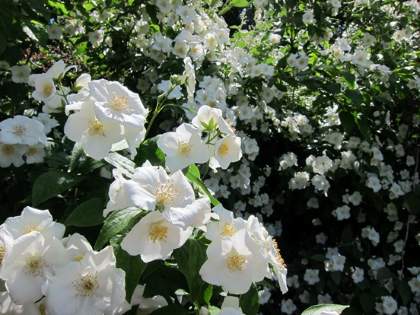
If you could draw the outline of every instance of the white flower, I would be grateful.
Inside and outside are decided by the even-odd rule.
[[[358,267],[354,267],[352,270],[352,275],[351,275],[353,282],[357,284],[358,283],[362,282],[364,279],[364,271],[363,269]]]
[[[201,130],[206,129],[206,126],[215,126],[223,133],[229,134],[233,134],[233,130],[231,128],[223,118],[222,112],[220,109],[214,108],[205,105],[200,107],[198,111],[196,116],[192,120],[192,124],[199,128]]]
[[[91,32],[88,33],[88,39],[94,48],[98,47],[102,42],[104,38],[104,31],[101,29]]]
[[[317,269],[306,269],[305,272],[304,276],[304,280],[310,285],[313,285],[319,282],[320,281],[319,274],[319,270]]]
[[[75,233],[63,239],[63,243],[66,248],[67,254],[69,258],[73,261],[81,261],[90,255],[94,253],[95,253],[87,239],[83,236],[77,233]]]
[[[248,235],[247,231],[243,228],[230,238],[212,242],[207,249],[207,254],[208,260],[204,263],[199,272],[203,280],[214,285],[220,285],[225,291],[235,294],[242,294],[246,293],[254,282],[259,282],[269,275],[267,260],[261,255],[257,245]]]
[[[39,232],[46,238],[55,238],[60,239],[63,237],[65,230],[65,226],[60,223],[54,222],[52,216],[48,210],[41,210],[27,206],[23,209],[22,213],[18,216],[12,217],[7,218],[4,224],[4,229],[15,239],[34,231]]]
[[[163,216],[170,222],[174,224],[183,228],[191,227],[195,227],[199,228],[204,226],[210,221],[211,215],[210,201],[206,198],[200,198],[185,207],[179,208],[173,207],[163,212]]]
[[[297,308],[291,299],[285,299],[287,300],[282,300],[281,307],[281,311],[287,314],[293,314],[297,309]]]
[[[46,113],[40,113],[38,114],[39,115],[32,118],[40,122],[44,125],[44,130],[45,134],[51,133],[50,132],[51,130],[59,125],[58,121]]]
[[[29,146],[27,147],[25,152],[26,162],[28,164],[42,163],[44,159],[45,155],[44,145],[37,145]]]
[[[169,132],[159,136],[157,143],[159,147],[166,155],[166,166],[172,171],[176,171],[184,168],[194,163],[206,163],[210,157],[209,147],[201,141],[201,131],[192,125],[188,124],[182,124],[177,128],[175,132]]]
[[[29,145],[42,144],[46,144],[47,140],[44,130],[43,124],[36,120],[21,115],[17,115],[12,118],[9,118],[1,122],[0,123],[0,138],[1,142],[9,144],[24,144]]]
[[[47,30],[49,39],[54,40],[58,40],[62,38],[63,34],[61,26],[58,24],[47,25]]]
[[[338,221],[343,221],[341,220],[349,219],[351,215],[350,214],[350,207],[346,205],[344,205],[342,206],[337,208],[333,211],[333,215],[337,218]]]
[[[11,67],[10,69],[12,76],[12,81],[15,83],[27,83],[31,72],[31,70],[29,66],[25,64],[26,65],[16,65]]]
[[[233,135],[227,135],[227,136],[217,141],[215,145],[215,152],[214,157],[211,157],[210,165],[214,168],[220,167],[223,169],[227,169],[230,163],[236,162],[240,160],[242,156],[241,143],[241,138]]]
[[[306,172],[297,172],[293,175],[295,176],[289,180],[289,189],[293,190],[297,189],[302,190],[300,189],[305,189],[308,185],[310,178],[309,174]]]
[[[88,82],[90,97],[96,106],[98,115],[101,118],[108,118],[124,124],[130,124],[134,126],[144,126],[145,118],[147,115],[147,111],[144,107],[140,99],[139,95],[133,92],[118,82],[101,79]]]
[[[240,230],[242,230],[245,226],[245,221],[240,218],[234,218],[233,212],[226,209],[220,204],[213,208],[213,212],[217,215],[219,221],[212,221],[207,225],[207,229],[206,238],[212,241],[221,240],[219,239],[229,238],[236,234]]]
[[[397,311],[398,307],[398,305],[394,298],[390,296],[383,296],[382,299],[382,304],[383,310],[385,314],[393,314]]]
[[[310,24],[314,24],[315,21],[314,14],[313,10],[306,10],[302,17],[302,19],[303,23],[308,25]]]
[[[67,259],[61,242],[54,238],[47,239],[40,232],[32,232],[22,236],[16,240],[13,246],[5,257],[2,268],[1,274],[1,278],[5,280],[6,286],[14,301],[19,304],[23,304],[37,301],[43,296],[42,287],[45,283],[46,279],[52,275],[56,267],[65,263]]]
[[[144,295],[145,286],[141,285],[138,285],[134,291],[133,294],[131,301],[131,305],[138,305],[140,313],[141,314],[137,313],[139,315],[144,315],[152,313],[155,310],[163,307],[167,305],[167,303],[164,297],[159,295],[154,296],[150,298],[146,298],[142,295]]]
[[[244,315],[239,304],[239,299],[238,297],[230,296],[226,296],[222,304],[220,313],[217,315]]]
[[[120,123],[107,119],[100,119],[96,112],[97,108],[90,102],[84,102],[81,106],[81,110],[70,115],[67,120],[64,129],[66,136],[71,140],[81,145],[86,154],[97,160],[104,158],[110,151],[113,145],[123,139]]]
[[[374,246],[376,246],[378,245],[380,240],[380,236],[379,234],[373,227],[369,226],[362,229],[362,231],[361,236],[370,240]]]
[[[48,314],[55,315],[103,314],[122,314],[129,309],[128,304],[125,300],[125,272],[121,269],[115,267],[115,258],[111,247],[107,247],[100,252],[92,255],[80,262],[71,262],[57,270],[56,274],[48,282],[46,293]]]
[[[16,168],[24,164],[23,156],[24,152],[25,154],[26,146],[22,145],[6,144],[0,142],[0,167],[8,167],[13,164]]]
[[[36,75],[34,85],[35,83],[35,90],[32,95],[35,100],[42,101],[46,102],[46,101],[50,100],[55,96],[56,92],[56,88],[52,77],[46,73],[44,74]]]
[[[184,229],[169,222],[164,217],[159,211],[154,211],[149,213],[140,220],[125,237],[120,246],[132,256],[140,255],[142,260],[147,263],[148,262],[159,259],[166,259],[170,257],[174,249],[181,247],[186,241],[192,233],[192,229]]]
[[[134,207],[135,206],[147,210],[161,210],[166,211],[173,207],[178,208],[182,208],[192,203],[195,199],[194,192],[191,185],[180,170],[170,175],[169,176],[162,167],[157,167],[146,164],[141,167],[136,169],[132,179],[124,183],[124,188],[127,189],[127,196]]]

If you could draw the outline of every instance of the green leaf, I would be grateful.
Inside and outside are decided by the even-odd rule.
[[[342,111],[340,112],[339,113],[339,117],[344,129],[347,133],[351,134],[356,130],[357,126],[355,119],[355,118],[352,113],[351,113],[347,111]]]
[[[185,308],[178,304],[171,304],[169,305],[164,307],[156,310],[151,313],[151,315],[188,315],[189,313]]]
[[[249,6],[249,1],[245,0],[232,0],[229,2],[229,6],[240,8],[244,8]]]
[[[74,209],[70,215],[66,218],[65,224],[69,226],[83,227],[87,227],[94,226],[101,224],[104,220],[103,214],[104,204],[103,199],[99,198],[92,198],[82,203]]]
[[[136,165],[140,166],[141,165],[146,161],[150,161],[153,165],[162,165],[162,167],[165,163],[165,155],[158,147],[155,139],[153,138],[152,138],[145,141],[139,146],[135,160]]]
[[[301,315],[319,315],[323,312],[332,311],[341,312],[345,309],[349,307],[349,306],[334,304],[319,304],[321,305],[316,305],[309,308],[304,311]]]
[[[75,186],[81,181],[82,177],[77,177],[73,175],[67,173],[63,173],[55,171],[50,171],[39,176],[35,181],[32,190],[32,203],[35,207],[46,201],[60,194],[60,193],[68,191],[71,188]]]
[[[124,234],[128,232],[138,221],[142,213],[142,209],[134,210],[131,208],[113,212],[106,218],[103,226],[101,230],[94,246],[96,250],[103,248],[109,241],[113,237],[119,234]]]
[[[60,2],[56,1],[49,0],[48,3],[49,6],[54,8],[60,11],[64,15],[68,15],[68,10],[66,8],[65,4]]]
[[[197,174],[198,169],[194,164],[195,168],[190,166],[185,174],[185,175],[189,181],[195,185],[201,192],[208,196],[213,206],[220,204],[220,203],[211,193],[207,188],[200,178],[196,176]]]
[[[204,300],[204,293],[208,286],[201,278],[199,274],[199,270],[206,260],[206,246],[201,242],[197,240],[193,239],[189,239],[182,247],[176,250],[173,254],[180,270],[186,278],[188,285],[190,293],[194,301],[203,301],[207,304],[209,303]],[[212,292],[207,292],[210,296],[209,298],[207,295],[207,299],[210,300]]]
[[[139,256],[133,256],[129,255],[126,251],[121,248],[120,244],[122,240],[122,237],[116,237],[110,240],[113,247],[116,258],[117,263],[116,264],[117,267],[123,269],[125,272],[125,276],[126,300],[130,301],[133,293],[142,275],[145,270],[147,265],[143,262]]]
[[[257,289],[255,285],[252,285],[248,292],[243,295],[241,295],[240,300],[240,305],[243,312],[247,315],[255,315],[258,313],[259,307],[259,298]]]

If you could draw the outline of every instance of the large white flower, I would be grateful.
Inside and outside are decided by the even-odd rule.
[[[17,239],[5,257],[1,272],[1,278],[5,280],[6,286],[13,300],[18,304],[22,304],[35,302],[43,296],[42,287],[45,283],[48,277],[54,274],[54,269],[67,261],[67,257],[61,242],[54,238],[45,238],[40,232],[32,232]]]
[[[172,254],[173,250],[182,246],[192,233],[192,228],[184,229],[167,221],[159,211],[154,211],[149,213],[138,222],[122,241],[121,247],[131,255],[140,255],[142,260],[146,263],[154,260],[163,259],[167,259]]]
[[[18,115],[11,118],[9,118],[1,122],[0,123],[0,139],[3,143],[10,144],[22,144],[29,145],[42,144],[46,144],[47,140],[44,130],[43,124],[35,119],[32,119],[22,115]]]
[[[57,270],[56,275],[49,280],[46,292],[48,314],[53,315],[101,315],[122,314],[127,310],[128,306],[125,300],[125,272],[115,267],[115,258],[111,247],[107,247],[100,252],[89,256],[80,262],[71,262]]]
[[[159,147],[166,155],[166,166],[172,171],[180,170],[194,163],[204,163],[208,161],[210,157],[209,147],[205,144],[204,144],[201,138],[201,131],[192,125],[188,124],[182,124],[177,128],[175,132],[169,132],[159,136],[157,143]]]
[[[63,244],[67,250],[67,254],[72,261],[81,261],[90,255],[95,253],[92,248],[89,242],[84,236],[77,233],[75,233],[63,239]]]
[[[266,260],[271,266],[273,270],[275,278],[277,278],[278,283],[281,290],[283,294],[288,291],[286,278],[287,276],[287,269],[283,259],[280,253],[277,242],[270,235],[261,222],[259,222],[258,218],[252,215],[251,215],[246,222],[247,228],[248,233],[252,239],[256,242],[261,253],[265,258]]]
[[[127,196],[132,203],[132,205],[147,210],[166,210],[173,207],[180,208],[184,207],[192,203],[195,198],[193,189],[191,185],[180,170],[170,175],[161,167],[152,166],[148,163],[141,167],[137,168],[133,176],[132,180],[128,181],[123,184],[126,191]]]
[[[65,231],[65,226],[60,223],[54,222],[52,216],[48,210],[41,210],[27,206],[22,211],[21,215],[15,217],[11,217],[7,218],[4,224],[4,229],[15,239],[34,231],[39,232],[48,238],[54,237],[60,240],[63,236]]]
[[[145,118],[147,115],[147,111],[144,107],[140,99],[139,95],[131,91],[118,82],[101,79],[102,80],[95,80],[88,83],[91,98],[97,107],[98,109],[98,115],[117,121],[124,124],[130,124],[136,126],[144,126]]]
[[[69,116],[64,128],[64,132],[69,139],[80,144],[86,153],[93,158],[98,160],[103,158],[111,151],[112,145],[119,142],[123,139],[121,125],[117,122],[112,120],[100,118],[96,113],[96,106],[91,102],[87,101],[82,103],[80,111],[74,113]]]
[[[50,77],[46,72],[45,74],[41,74],[37,76],[34,83],[35,83],[35,90],[32,95],[34,99],[40,101],[45,101],[43,102],[50,100],[56,93],[56,89],[55,84],[52,77]]]
[[[223,169],[227,169],[230,163],[239,161],[242,157],[241,142],[241,138],[233,135],[227,135],[227,136],[217,141],[215,145],[215,153],[211,160],[210,165],[215,168],[220,167]]]
[[[225,291],[235,294],[245,294],[253,283],[261,281],[267,276],[269,276],[269,272],[267,260],[261,254],[257,245],[248,235],[247,231],[243,228],[230,238],[212,242],[207,249],[207,254],[208,260],[204,263],[199,272],[203,280],[214,285],[220,285]]]

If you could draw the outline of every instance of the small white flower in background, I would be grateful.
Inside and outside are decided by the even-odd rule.
[[[339,207],[333,211],[333,215],[337,218],[338,221],[343,221],[341,220],[349,219],[351,215],[350,212],[350,207],[346,205],[342,205],[344,206]]]
[[[62,38],[63,34],[62,27],[58,24],[54,24],[47,26],[47,30],[49,39],[54,40],[58,40]]]
[[[317,269],[306,269],[304,276],[304,280],[310,285],[313,285],[319,282],[320,281],[319,274],[319,270]]]
[[[130,308],[128,304],[125,300],[125,272],[121,269],[115,267],[116,261],[111,247],[109,246],[101,251],[90,256],[86,259],[79,262],[71,262],[58,269],[55,275],[49,279],[46,293],[48,314],[55,315],[101,314],[122,314]]]
[[[295,305],[291,299],[285,299],[287,300],[282,300],[281,307],[281,311],[287,314],[293,314],[297,309],[296,305]]]
[[[142,218],[125,237],[120,246],[131,255],[134,256],[140,255],[142,260],[147,263],[148,262],[160,259],[166,259],[170,257],[174,249],[181,247],[187,240],[191,236],[192,228],[184,229],[167,221],[160,211],[152,211]]]
[[[241,138],[233,135],[229,135],[221,139],[216,142],[214,150],[215,152],[214,157],[211,157],[210,162],[210,166],[214,168],[220,167],[223,169],[227,169],[231,163],[236,162],[240,160],[242,156],[241,143]]]
[[[92,44],[92,47],[96,48],[100,46],[104,39],[104,31],[101,29],[91,32],[88,33],[88,39],[91,44]]]
[[[84,102],[81,107],[80,111],[74,113],[69,116],[64,127],[65,135],[71,140],[79,144],[83,149],[87,155],[95,159],[99,160],[105,157],[111,151],[112,145],[123,140],[122,129],[119,123],[108,119],[100,119],[96,113],[95,110],[94,104],[90,102]]]
[[[246,293],[254,282],[258,282],[269,276],[267,260],[261,254],[257,245],[248,235],[247,231],[244,228],[236,233],[230,238],[212,242],[207,249],[207,254],[208,260],[204,263],[199,272],[205,282],[215,285],[220,285],[225,290],[230,293],[237,294],[242,294]]]
[[[313,10],[306,10],[302,17],[302,19],[303,23],[307,25],[312,24],[316,23],[315,22],[314,14]]]
[[[15,242],[3,261],[1,273],[1,278],[5,280],[7,288],[12,298],[16,303],[21,304],[32,303],[37,301],[43,296],[42,289],[48,277],[53,275],[57,267],[66,263],[67,259],[63,245],[55,238],[45,238],[40,232],[31,232],[18,238]]]
[[[29,79],[30,73],[31,75],[31,70],[29,66],[27,65],[17,65],[10,67],[11,75],[12,73],[12,78],[11,78],[14,83],[27,83]]]
[[[378,232],[372,227],[370,226],[366,226],[368,227],[363,228],[361,234],[362,237],[370,240],[374,246],[377,246],[379,244],[380,240],[380,236]]]
[[[209,147],[205,144],[203,142],[201,138],[201,131],[192,125],[188,124],[182,124],[177,128],[175,132],[168,132],[159,136],[157,142],[157,144],[162,151],[166,154],[166,166],[172,171],[176,171],[184,168],[194,163],[206,163],[210,157]]]
[[[289,180],[289,189],[294,190],[298,189],[299,190],[304,189],[308,186],[310,178],[309,173],[305,172],[297,172],[293,175],[295,176]]]
[[[51,117],[49,114],[45,113],[39,113],[38,116],[32,118],[42,123],[44,127],[44,130],[45,134],[49,134],[53,128],[54,128],[60,125],[59,124],[58,122],[55,118],[51,118]]]
[[[32,95],[35,100],[40,101],[46,102],[50,100],[54,97],[56,93],[56,89],[55,84],[52,78],[47,74],[40,74],[42,75],[37,75],[37,77],[35,83],[35,90]]]
[[[21,214],[19,216],[11,217],[7,218],[3,226],[6,231],[15,239],[34,231],[38,232],[48,239],[54,238],[61,239],[63,236],[65,231],[65,227],[63,224],[53,221],[53,217],[48,210],[41,210],[27,206],[23,209]]]
[[[22,144],[27,145],[46,144],[47,140],[45,133],[43,124],[36,120],[21,115],[17,115],[12,118],[9,118],[0,122],[0,141],[7,144]]]
[[[288,65],[295,68],[299,70],[303,70],[307,68],[308,64],[308,56],[303,52],[300,52],[292,54],[287,58],[287,61]]]
[[[27,147],[25,153],[24,152],[26,163],[29,164],[42,163],[46,154],[44,145],[43,145],[37,144],[39,145],[35,145],[29,146]]]
[[[393,297],[389,296],[382,296],[382,304],[383,312],[390,315],[395,313],[397,311],[398,307],[398,305],[396,301]]]
[[[356,284],[361,282],[364,281],[364,271],[363,269],[358,267],[354,267],[353,269],[352,267],[352,274],[351,276],[354,283],[356,283]]]

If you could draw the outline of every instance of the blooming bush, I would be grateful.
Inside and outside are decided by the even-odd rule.
[[[420,301],[420,267],[414,254],[420,245],[419,222],[420,193],[418,172],[420,111],[418,106],[419,76],[419,3],[415,1],[356,0],[352,1],[245,0],[211,1],[153,0],[21,1],[6,0],[2,3],[0,36],[7,44],[0,46],[0,172],[3,225],[0,234],[0,277],[4,282],[0,314],[102,314],[300,314],[312,304],[343,304],[351,307],[328,305],[310,307],[304,314],[417,314]]]

